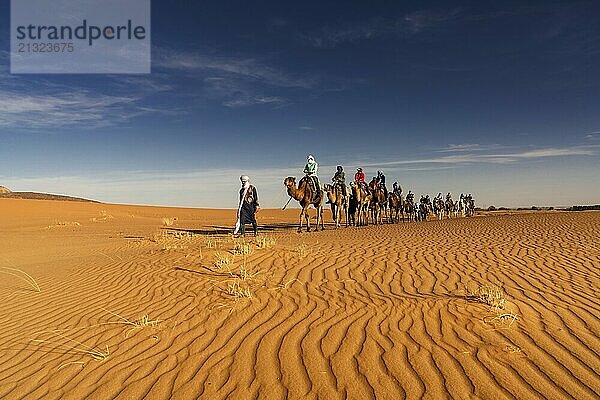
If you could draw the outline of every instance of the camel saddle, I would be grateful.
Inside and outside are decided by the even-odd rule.
[[[311,191],[312,195],[310,200],[312,201],[316,198],[317,194],[322,196],[321,192],[322,190],[320,187],[316,176],[306,176],[302,178],[302,179],[300,183],[303,181],[302,180],[306,180],[311,189]]]

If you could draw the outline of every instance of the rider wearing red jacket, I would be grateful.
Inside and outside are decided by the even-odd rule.
[[[362,169],[363,168],[357,168],[357,171],[355,175],[355,182],[362,184],[365,184],[365,175]]]

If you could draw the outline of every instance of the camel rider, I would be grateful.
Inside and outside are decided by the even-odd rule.
[[[377,178],[376,176],[377,183],[383,186],[385,186],[385,176],[382,170],[378,170],[380,171],[377,171]]]
[[[396,195],[400,196],[402,192],[402,189],[398,182],[396,180],[393,185],[393,191]]]
[[[379,186],[384,190],[384,194],[387,199],[387,189],[386,185],[385,176],[382,170],[378,170],[380,171],[377,171],[377,177],[376,179]]]
[[[375,177],[373,177],[369,184],[369,188],[374,191],[377,186],[377,178]]]
[[[338,185],[341,187],[343,195],[345,198],[347,195],[346,183],[345,177],[345,173],[342,166],[337,166],[337,170],[332,179],[332,181],[334,185]]]
[[[362,169],[363,168],[358,167],[355,176],[355,181],[358,185],[364,187],[362,188],[366,189],[365,175]]]
[[[409,192],[406,197],[406,199],[409,203],[414,204],[414,194],[410,189]]]
[[[452,200],[450,199],[452,198],[451,195],[449,191],[446,196],[446,201]]]
[[[320,194],[321,190],[320,182],[317,175],[318,165],[313,155],[307,155],[307,163],[305,166],[303,171],[306,177],[308,177],[313,180],[313,181],[316,186],[316,191]]]
[[[443,193],[439,192],[435,199],[440,199],[441,201],[442,197],[442,194]]]

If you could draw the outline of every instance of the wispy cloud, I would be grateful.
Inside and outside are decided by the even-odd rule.
[[[318,81],[316,79],[304,76],[298,76],[273,67],[256,58],[251,58],[209,55],[190,51],[180,51],[163,47],[154,47],[153,52],[153,66],[164,69],[171,70],[186,71],[190,73],[204,72],[206,76],[219,76],[225,78],[235,77],[253,81],[266,85],[275,87],[302,88],[308,89],[314,87]]]
[[[292,90],[314,90],[320,79],[304,74],[292,73],[280,68],[273,67],[263,59],[249,57],[219,56],[193,51],[183,51],[170,48],[156,46],[153,51],[153,66],[158,70],[176,74],[192,80],[202,82],[204,87],[198,93],[203,97],[203,101],[216,101],[229,108],[237,108],[258,105],[268,105],[276,107],[280,107],[291,102],[287,95]]]
[[[265,104],[278,105],[282,105],[286,103],[286,99],[276,96],[268,96],[252,95],[244,94],[234,99],[228,100],[222,103],[226,106],[234,108],[237,107],[243,107],[252,105]]]
[[[593,131],[585,134],[584,138],[588,140],[600,140],[600,131]]]
[[[32,128],[37,129],[63,127],[68,126],[93,127],[108,126],[128,120],[133,116],[125,110],[132,106],[139,98],[133,97],[104,95],[83,91],[65,91],[55,94],[25,94],[13,91],[0,90],[0,127],[7,128]]]
[[[497,144],[487,145],[471,143],[469,144],[450,144],[446,147],[441,149],[437,149],[434,151],[443,153],[448,152],[468,152],[483,151],[487,151],[501,148],[507,146],[495,145]]]
[[[332,26],[326,26],[316,31],[299,35],[300,39],[316,47],[323,48],[332,48],[344,43],[357,41],[374,39],[390,35],[403,36],[415,35],[435,26],[457,18],[461,12],[458,8],[447,11],[436,11],[430,10],[416,11],[396,18],[380,17],[376,17],[363,21]]]
[[[208,100],[219,101],[224,107],[235,108],[257,105],[269,105],[278,107],[287,104],[288,100],[281,96],[266,94],[264,90],[255,86],[251,85],[241,80],[210,76],[204,79],[204,89],[202,93],[204,100]]]
[[[469,164],[504,164],[515,163],[520,161],[559,157],[591,156],[595,156],[599,155],[599,146],[575,146],[559,148],[555,147],[541,148],[537,149],[520,151],[509,153],[483,153],[464,154],[472,151],[477,146],[471,145],[462,145],[467,147],[463,148],[458,145],[458,150],[454,150],[457,154],[439,157],[388,161],[371,164],[375,166],[421,165],[426,164],[444,164],[448,165]],[[448,151],[446,148],[440,151]]]
[[[172,105],[158,106],[147,100],[158,94],[165,95],[173,92],[175,88],[169,81],[169,76],[158,74],[147,76],[107,75],[102,77],[96,76],[89,81],[80,80],[77,84],[60,83],[60,79],[29,75],[12,75],[5,69],[0,69],[0,128],[16,128],[20,130],[45,130],[57,128],[66,128],[89,129],[119,125],[130,122],[137,118],[151,114],[178,115],[190,111],[180,107],[175,109]]]

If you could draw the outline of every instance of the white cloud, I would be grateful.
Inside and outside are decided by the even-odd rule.
[[[0,90],[0,127],[7,128],[33,128],[40,129],[70,126],[91,127],[106,126],[129,119],[130,115],[124,110],[133,105],[139,98],[133,97],[104,95],[92,93],[85,91],[64,91],[55,95],[45,94],[26,94],[9,90]]]
[[[585,139],[590,140],[596,140],[600,139],[600,131],[592,131],[594,132],[589,132],[585,134]]]
[[[366,167],[384,167],[417,166],[436,165],[443,166],[481,164],[513,164],[522,161],[558,157],[595,156],[600,154],[596,145],[564,147],[565,148],[543,148],[510,153],[483,153],[478,150],[485,149],[484,145],[480,147],[472,145],[453,145],[457,147],[454,151],[460,154],[447,155],[439,157],[392,160],[377,162],[369,161],[359,165]],[[451,150],[445,149],[440,150],[446,152]],[[478,151],[472,155],[473,151]]]
[[[157,94],[164,94],[173,91],[174,87],[169,81],[169,77],[159,74],[148,76],[131,76],[109,75],[102,78],[101,90],[93,89],[89,86],[79,86],[60,84],[42,77],[12,75],[7,73],[8,79],[0,81],[0,128],[11,128],[41,130],[63,127],[68,128],[88,129],[122,124],[144,115],[160,113],[170,115],[178,115],[190,111],[172,106],[161,107],[148,105],[147,99]]]
[[[435,149],[436,152],[465,152],[482,151],[486,151],[501,148],[507,146],[495,145],[486,145],[471,143],[467,144],[450,144],[446,147],[441,149]]]
[[[276,96],[270,96],[252,95],[244,94],[233,99],[225,101],[223,105],[234,108],[237,107],[243,107],[252,105],[265,104],[270,104],[281,105],[286,103],[286,100],[284,98]]]
[[[323,48],[332,48],[340,45],[344,43],[353,42],[364,40],[369,40],[391,35],[404,35],[404,36],[417,34],[429,28],[446,22],[458,18],[460,10],[454,10],[446,11],[432,11],[428,10],[420,11],[416,11],[397,18],[376,17],[363,21],[350,23],[346,23],[342,25],[326,26],[316,31],[306,34],[299,35],[301,39],[316,47]]]
[[[153,47],[153,65],[160,70],[169,71],[175,71],[189,79],[202,81],[204,85],[201,92],[204,100],[220,102],[223,106],[232,108],[262,105],[281,106],[291,102],[279,92],[286,89],[313,89],[319,81],[314,78],[296,74],[292,74],[278,68],[272,67],[260,59],[229,56],[218,56],[190,51],[181,51],[164,47]]]
[[[296,76],[268,65],[258,59],[226,56],[218,56],[203,54],[195,52],[187,52],[156,46],[153,50],[153,65],[158,68],[182,70],[192,73],[196,71],[204,71],[213,78],[221,78],[225,77],[243,79],[258,82],[265,85],[276,87],[301,88],[309,89],[316,85],[317,79],[300,76]]]

